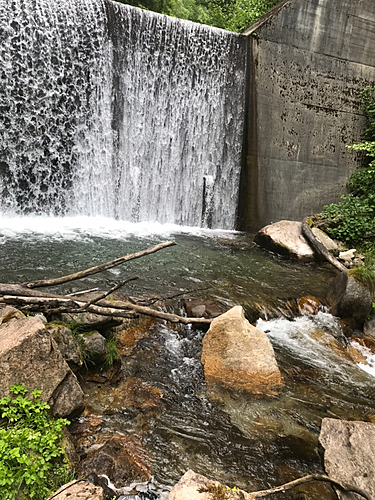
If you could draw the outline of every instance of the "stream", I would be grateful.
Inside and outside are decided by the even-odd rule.
[[[140,279],[126,285],[124,292],[136,300],[162,296],[167,311],[181,313],[180,299],[185,297],[213,299],[225,310],[235,305],[242,305],[249,320],[266,332],[273,346],[285,383],[285,389],[273,398],[256,398],[248,394],[232,390],[206,387],[200,357],[204,332],[187,327],[172,327],[160,321],[151,323],[148,336],[139,341],[134,350],[122,359],[124,375],[145,381],[164,393],[167,404],[155,412],[123,408],[119,412],[105,414],[105,389],[93,383],[85,383],[84,388],[92,409],[103,415],[103,429],[130,434],[139,440],[152,456],[152,472],[155,487],[161,500],[188,468],[218,481],[250,491],[275,486],[301,475],[322,471],[318,448],[318,438],[322,417],[367,421],[375,412],[374,359],[366,366],[355,364],[336,353],[322,338],[323,333],[338,333],[338,320],[323,310],[315,316],[295,314],[290,306],[294,299],[308,295],[323,298],[336,272],[325,264],[301,264],[280,259],[254,247],[251,234],[152,224],[132,224],[99,217],[93,218],[1,217],[0,224],[1,282],[17,283],[67,274],[96,265],[170,239],[177,241],[176,246],[85,279],[53,288],[56,292],[67,293],[93,288],[108,289],[127,277],[138,275]],[[281,498],[333,499],[329,486],[307,486],[298,498],[291,493]],[[313,332],[323,332],[318,338]]]

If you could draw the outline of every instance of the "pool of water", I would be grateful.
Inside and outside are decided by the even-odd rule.
[[[337,320],[324,311],[314,316],[284,317],[288,301],[308,294],[323,298],[336,271],[325,265],[304,265],[283,260],[262,251],[253,245],[251,235],[236,233],[153,225],[133,225],[107,219],[2,218],[0,224],[1,282],[17,283],[66,275],[173,238],[177,245],[91,277],[61,286],[57,290],[65,293],[97,287],[107,289],[129,276],[138,275],[139,280],[127,284],[123,292],[137,299],[161,297],[167,310],[180,312],[180,297],[209,298],[215,300],[225,309],[242,304],[248,317],[267,333],[273,345],[285,382],[285,390],[273,398],[255,398],[245,393],[206,386],[200,361],[202,332],[188,327],[172,328],[160,321],[152,324],[148,336],[140,341],[132,353],[123,357],[124,376],[137,377],[164,392],[167,403],[160,411],[150,412],[125,408],[110,414],[105,412],[105,387],[97,401],[91,400],[91,407],[105,419],[105,429],[134,434],[147,448],[152,455],[152,472],[162,497],[188,468],[223,482],[249,491],[278,485],[302,474],[322,471],[317,442],[322,417],[364,420],[375,413],[373,376],[342,357],[312,335],[314,331],[329,333],[338,329]],[[329,488],[322,490],[315,487],[305,488],[304,499],[332,498]],[[95,384],[86,384],[85,389],[90,398],[99,392]]]

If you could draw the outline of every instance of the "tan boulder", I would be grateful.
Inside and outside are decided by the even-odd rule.
[[[212,495],[208,492],[200,492],[199,490],[206,487],[209,483],[213,483],[209,479],[202,475],[198,474],[191,470],[188,470],[181,478],[178,482],[173,488],[169,494],[166,500],[212,500]]]
[[[25,317],[15,314],[0,325],[0,397],[9,395],[9,386],[19,382],[28,388],[30,394],[33,389],[43,390],[42,399],[48,402],[55,416],[67,416],[83,408],[83,393],[74,374],[70,370],[55,342],[38,317]]]
[[[224,314],[214,319],[203,341],[201,361],[204,366],[204,372],[206,380],[227,386],[246,390],[255,394],[269,394],[274,390],[282,387],[283,379],[277,364],[272,346],[266,334],[252,325],[246,320],[241,306],[236,306]]]
[[[302,262],[309,262],[314,261],[315,256],[314,252],[303,235],[302,232],[302,222],[284,220],[264,227],[256,233],[254,240],[257,245],[270,251]]]
[[[54,500],[103,500],[103,488],[94,485],[87,481],[81,481],[79,482],[73,481],[68,483],[57,490],[50,498]]]

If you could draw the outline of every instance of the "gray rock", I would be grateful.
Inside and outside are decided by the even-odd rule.
[[[188,298],[183,301],[183,305],[186,311],[188,317],[202,318],[200,317],[209,318],[213,318],[219,316],[223,312],[217,303],[212,300],[208,299],[194,299]]]
[[[318,228],[314,227],[311,230],[314,235],[318,240],[319,242],[323,244],[328,251],[333,252],[338,250],[338,244],[333,240],[324,232]]]
[[[375,318],[372,318],[364,323],[364,325],[363,330],[365,334],[371,337],[375,338]]]
[[[83,345],[83,348],[87,357],[90,361],[97,362],[103,361],[107,353],[107,348],[106,339],[97,331],[81,334],[79,336]]]
[[[67,416],[82,409],[83,405],[83,393],[76,378],[63,358],[56,344],[42,322],[38,317],[13,317],[0,326],[0,397],[9,395],[9,386],[18,382],[27,387],[30,393],[33,389],[43,390],[42,399],[48,402],[54,415],[59,416]]]
[[[333,315],[343,318],[353,318],[359,328],[362,326],[371,309],[372,301],[371,293],[354,279],[345,272],[341,272],[331,283],[329,287],[326,299]]]
[[[61,325],[47,323],[46,326],[47,329],[54,339],[65,360],[74,372],[80,365],[80,358],[75,339],[70,329]]]
[[[302,232],[302,222],[284,220],[267,226],[259,230],[254,239],[255,243],[261,247],[278,254],[303,262],[309,262],[314,261],[315,256],[314,252],[303,235]]]
[[[351,422],[328,418],[324,418],[322,422],[321,431],[319,438],[320,443],[324,449],[324,467],[329,477],[339,482],[359,488],[365,491],[373,498],[375,498],[375,483],[374,479],[375,471],[375,425],[367,422]],[[356,500],[362,498],[355,494],[351,493],[344,493],[337,491],[340,500]]]

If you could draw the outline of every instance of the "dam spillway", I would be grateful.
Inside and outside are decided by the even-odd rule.
[[[246,39],[236,34],[139,9],[107,0],[14,0],[9,2],[0,0],[1,135],[0,140],[0,185],[2,214],[96,215],[138,222],[145,221],[229,229],[235,228],[240,177],[245,107]]]

